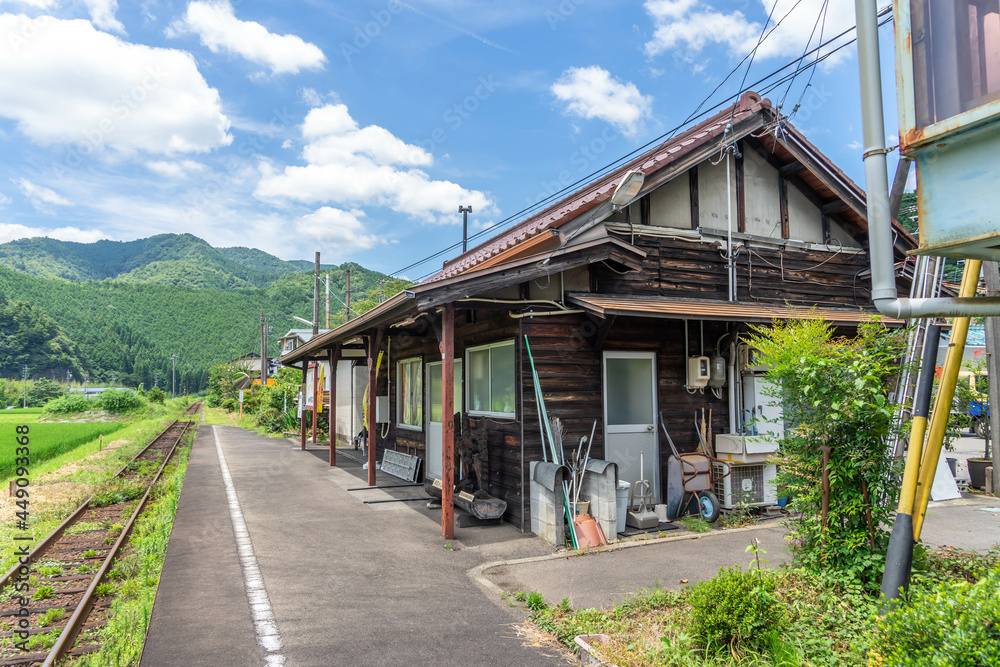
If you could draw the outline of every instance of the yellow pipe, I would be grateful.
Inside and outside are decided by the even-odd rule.
[[[970,321],[969,317],[954,318],[951,336],[951,345],[949,346],[930,425],[929,436],[921,457],[914,518],[913,522],[914,542],[919,541],[923,522],[938,461],[951,410],[957,378],[962,362]],[[976,295],[982,261],[967,258],[959,297],[972,297]]]
[[[922,447],[926,431],[927,417],[914,417],[912,421],[912,427],[898,506],[898,513],[912,515],[918,481]]]

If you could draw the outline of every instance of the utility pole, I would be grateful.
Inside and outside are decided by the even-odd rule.
[[[26,385],[29,372],[29,368],[27,365],[23,365],[22,374],[24,386],[23,395],[23,408],[26,408],[26,399],[27,389]]]
[[[263,309],[261,309],[260,314],[261,340],[261,350],[260,371],[261,385],[262,387],[266,386],[267,374],[267,327]]]
[[[992,445],[993,491],[994,496],[1000,495],[1000,446],[997,441],[1000,436],[1000,320],[996,317],[985,317],[987,363],[989,419],[989,439]],[[1000,296],[1000,273],[997,262],[989,261],[983,263],[983,270],[988,296]]]
[[[175,374],[176,366],[175,362],[177,355],[172,353],[171,357],[172,361],[172,398],[176,397],[176,378]]]
[[[463,236],[462,249],[464,254],[467,250],[468,228],[467,226],[468,214],[472,212],[472,206],[465,206],[459,205],[459,212],[463,214]]]
[[[318,250],[315,254],[314,281],[314,305],[312,323],[313,323],[312,330],[313,335],[316,336],[319,331],[319,297],[320,253]]]
[[[346,273],[345,304],[345,323],[351,319],[350,303],[351,301],[351,289],[350,284],[351,274],[351,270],[347,268]]]
[[[330,330],[330,274],[328,271],[325,277],[325,328]]]

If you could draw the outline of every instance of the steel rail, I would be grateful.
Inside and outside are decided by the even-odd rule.
[[[91,495],[58,526],[38,543],[28,554],[29,563],[36,562],[43,553],[57,540],[62,536],[66,528],[73,524],[87,509],[95,496]],[[114,479],[121,476],[129,466],[142,456],[160,440],[170,429],[179,424],[181,420],[175,420],[156,436],[148,444],[109,479]],[[14,564],[12,568],[0,578],[0,590],[7,586],[22,565],[18,562]]]
[[[146,491],[127,522],[123,527],[119,536],[73,613],[41,667],[50,667],[72,647],[94,605],[94,593],[110,569],[113,561],[130,535],[135,521],[144,509],[153,487],[159,480],[164,469],[193,423],[190,421],[185,423],[183,429],[163,459],[159,468],[147,487]],[[179,420],[170,426],[180,423]]]

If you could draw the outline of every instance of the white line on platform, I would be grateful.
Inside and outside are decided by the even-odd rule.
[[[250,538],[236,491],[221,444],[217,428],[213,425],[213,432],[228,501],[229,510],[233,526],[237,548],[243,574],[245,588],[252,612],[255,631],[258,641],[266,653],[265,661],[268,667],[282,667],[285,663],[281,639]]]

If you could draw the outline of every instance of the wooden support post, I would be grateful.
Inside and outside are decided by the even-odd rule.
[[[782,238],[786,239],[790,238],[790,230],[788,206],[788,191],[787,182],[784,177],[779,177],[778,181],[779,185],[779,212]]]
[[[316,362],[310,365],[313,367],[313,397],[312,420],[312,444],[316,444],[317,440],[318,408],[319,408],[319,391],[318,382],[320,366],[320,362]]]
[[[300,449],[304,451],[306,447],[307,432],[305,403],[306,397],[306,386],[308,379],[308,359],[302,359],[302,379],[299,405],[300,419]]]
[[[339,345],[328,351],[328,359],[330,366],[330,380],[331,390],[328,397],[329,411],[329,466],[336,466],[336,408],[337,386],[337,368],[339,361],[341,350]]]
[[[455,309],[454,302],[444,304],[442,319],[442,339],[441,344],[442,362],[442,511],[441,515],[443,539],[454,539],[454,503],[453,499],[454,485],[454,332]]]
[[[376,486],[376,460],[378,428],[376,422],[376,400],[377,362],[378,352],[382,341],[383,333],[380,328],[374,335],[368,336],[368,377],[369,381],[368,388],[368,409],[367,413],[368,435],[367,451],[368,467],[368,486]]]

